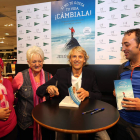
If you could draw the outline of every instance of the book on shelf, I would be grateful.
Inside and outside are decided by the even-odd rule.
[[[118,110],[124,109],[126,108],[122,107],[122,103],[121,102],[126,100],[122,99],[125,97],[132,98],[134,98],[134,95],[132,86],[131,79],[123,79],[121,80],[114,80],[114,84],[115,88],[116,98],[117,106]]]

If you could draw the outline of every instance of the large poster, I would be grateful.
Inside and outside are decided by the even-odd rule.
[[[52,63],[55,64],[66,64],[67,62],[67,58],[68,53],[73,47],[78,46],[82,46],[87,52],[90,57],[88,61],[89,64],[95,64],[95,40],[94,42],[95,36],[95,1],[93,0],[89,2],[82,0],[77,1],[73,0],[65,0],[61,2],[59,7],[57,3],[53,3],[52,6],[52,11],[51,13],[52,17],[51,21],[52,25],[51,28],[52,28],[51,32],[52,40]]]
[[[140,28],[140,7],[139,0],[64,0],[60,1],[56,1],[36,4],[20,6],[17,7],[17,52],[17,64],[26,64],[26,52],[28,48],[35,45],[36,46],[41,47],[45,55],[45,59],[44,64],[67,64],[67,57],[69,50],[75,46],[79,45],[83,47],[87,52],[90,57],[88,61],[89,64],[120,64],[126,61],[123,52],[121,51],[122,45],[122,39],[125,31],[129,29],[136,28]]]

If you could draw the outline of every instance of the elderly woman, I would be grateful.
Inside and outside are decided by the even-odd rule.
[[[0,140],[16,140],[17,136],[17,120],[15,112],[13,105],[14,101],[14,96],[11,82],[8,80],[2,77],[1,73],[2,73],[4,65],[3,61],[0,57]]]
[[[51,77],[51,73],[50,75],[49,73],[44,71],[43,68],[44,54],[41,48],[35,46],[28,49],[28,50],[26,54],[27,58],[28,66],[29,64],[29,69],[27,69],[23,71],[18,73],[14,78],[12,84],[14,91],[17,91],[18,89],[17,97],[18,95],[18,101],[16,110],[18,127],[19,132],[19,136],[20,140],[40,140],[42,139],[41,130],[40,126],[33,121],[32,114],[31,114],[34,107],[41,102],[42,102],[42,98],[40,98],[37,96],[36,95],[36,89],[41,85],[48,81]]]

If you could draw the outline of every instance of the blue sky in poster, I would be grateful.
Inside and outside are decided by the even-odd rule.
[[[60,51],[68,41],[71,37],[71,31],[68,29],[72,27],[75,29],[74,38],[76,38],[80,45],[86,50],[90,57],[89,61],[89,64],[94,64],[95,62],[95,57],[94,59],[95,51],[95,44],[94,40],[95,36],[95,0],[80,0],[76,1],[70,0],[61,0],[63,1],[52,2],[51,11],[51,25],[52,45],[52,59],[53,63],[65,63],[67,62],[63,59],[57,59],[57,55],[60,54]],[[91,29],[91,33],[87,35],[84,34],[83,31],[85,27],[90,27]],[[68,52],[61,52],[62,55],[67,55]],[[59,52],[56,48],[56,45],[58,49],[59,47]],[[66,16],[65,17],[65,12],[68,15]],[[74,16],[70,17],[70,15],[71,14]]]

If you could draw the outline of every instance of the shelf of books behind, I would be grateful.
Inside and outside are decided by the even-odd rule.
[[[0,59],[1,57],[4,63],[4,67],[3,74],[2,72],[3,77],[10,79],[9,80],[13,78],[15,75],[15,65],[17,62],[17,52],[2,52],[4,53],[0,53]]]

